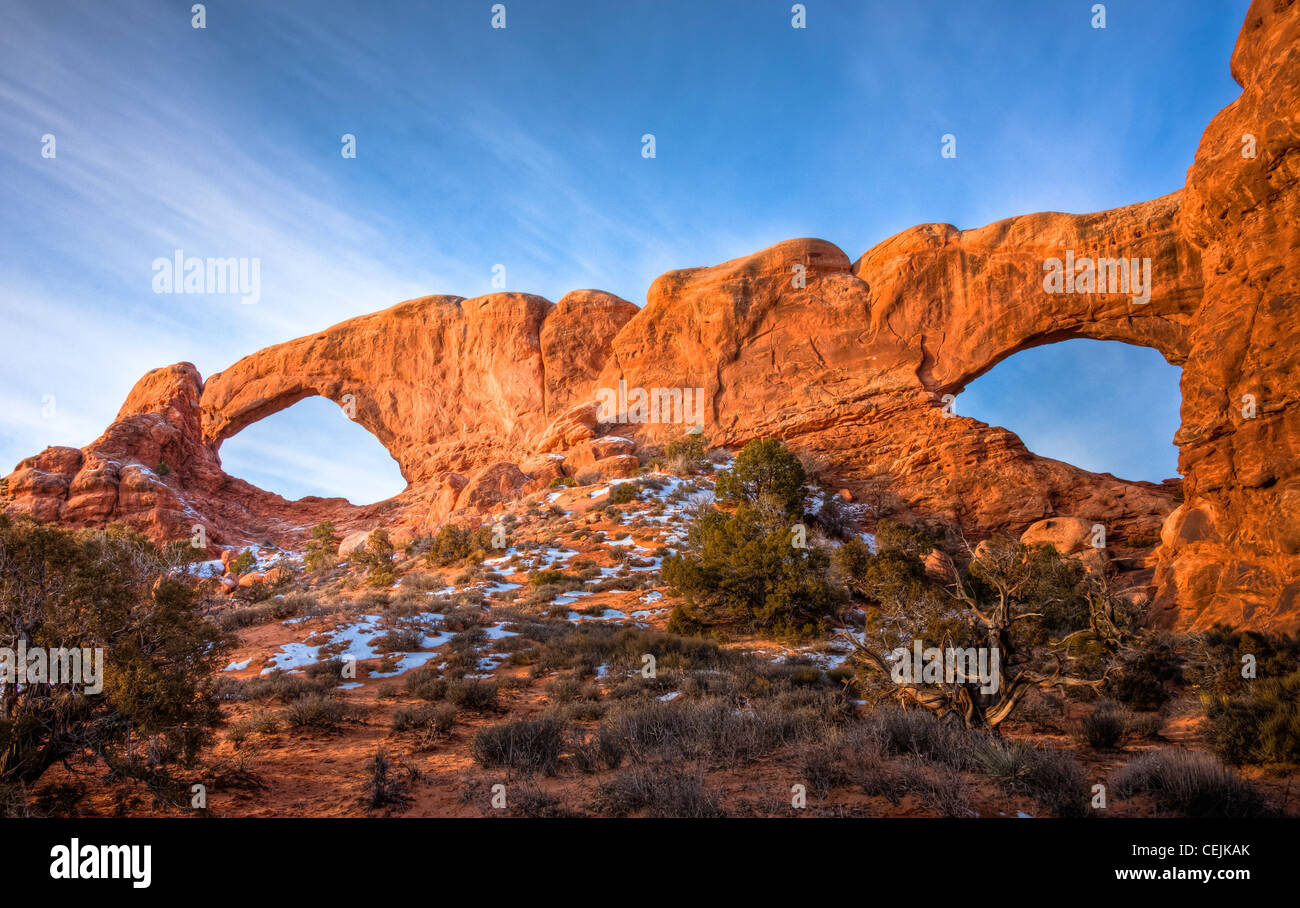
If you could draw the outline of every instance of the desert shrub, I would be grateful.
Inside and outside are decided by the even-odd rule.
[[[531,622],[519,625],[521,635],[538,641],[540,645],[533,655],[533,676],[566,669],[580,670],[584,676],[593,674],[601,664],[627,671],[639,671],[642,667],[642,654],[653,653],[657,661],[658,678],[638,680],[634,683],[657,687],[671,679],[672,674],[679,671],[715,669],[758,661],[753,658],[721,649],[716,642],[692,637],[682,637],[650,629],[599,623],[587,623],[577,626],[565,621],[543,623]]]
[[[332,656],[304,666],[302,670],[304,675],[308,678],[323,684],[335,685],[342,678],[344,666],[348,664],[341,656]]]
[[[435,732],[440,734],[448,732],[454,724],[457,713],[456,707],[449,704],[424,703],[400,708],[394,712],[392,722],[394,731],[418,730]]]
[[[367,569],[367,583],[373,587],[391,587],[397,578],[393,560],[395,549],[386,530],[378,527],[370,533],[364,546],[353,553],[351,560]]]
[[[471,711],[487,711],[495,708],[497,704],[499,685],[493,682],[470,679],[457,679],[448,683],[445,695],[446,700],[456,706]]]
[[[1202,652],[1196,672],[1202,687],[1212,698],[1239,693],[1252,686],[1256,680],[1279,678],[1291,674],[1300,664],[1300,636],[1289,636],[1234,629],[1220,623],[1207,632],[1202,639]],[[1253,677],[1248,677],[1244,669],[1247,664],[1254,666]]]
[[[580,678],[566,677],[561,677],[547,685],[547,692],[552,702],[563,703],[579,700],[597,700],[600,696],[600,689],[595,683],[583,682]]]
[[[272,600],[271,604],[276,617],[282,620],[288,618],[317,614],[322,610],[317,598],[309,593],[297,591],[288,593],[282,597]]]
[[[804,751],[801,767],[801,773],[810,793],[817,798],[824,798],[828,796],[832,788],[849,783],[851,777],[845,767],[841,765],[841,751],[833,745],[820,743]]]
[[[101,532],[67,530],[0,514],[0,645],[16,651],[21,640],[31,647],[102,650],[102,658],[81,667],[83,677],[101,668],[102,691],[93,694],[80,676],[58,684],[28,679],[28,683],[4,688],[0,723],[0,784],[34,785],[50,766],[83,756],[101,759],[116,771],[138,770],[141,759],[151,760],[150,772],[162,771],[166,764],[193,762],[220,717],[218,700],[209,682],[229,651],[230,639],[199,614],[195,580],[174,572],[157,547],[139,534],[114,523]],[[151,748],[130,747],[130,743],[151,740]],[[72,668],[56,657],[55,664]]]
[[[603,725],[584,735],[573,743],[573,754],[575,763],[582,772],[593,773],[600,769],[617,769],[623,762],[625,753],[622,741],[612,730]]]
[[[1104,702],[1099,704],[1079,722],[1074,730],[1075,738],[1095,749],[1110,749],[1115,747],[1123,738],[1127,730],[1126,714],[1114,704]]]
[[[380,748],[376,752],[375,757],[366,765],[367,778],[366,793],[362,801],[371,809],[392,805],[399,806],[407,803],[411,800],[409,783],[418,777],[419,773],[410,767],[398,767],[384,749]],[[406,778],[400,776],[404,770]]]
[[[829,536],[836,539],[846,539],[850,534],[852,527],[852,516],[844,501],[839,495],[828,490],[823,493],[821,505],[816,512],[810,515],[812,522],[819,527]]]
[[[979,748],[986,740],[981,733],[969,731],[956,722],[939,718],[927,710],[907,710],[891,705],[874,709],[862,722],[862,733],[871,736],[882,753],[893,755],[912,755],[959,769],[969,769],[979,764]]]
[[[1158,714],[1150,713],[1137,713],[1127,712],[1125,716],[1126,736],[1138,740],[1150,740],[1159,738],[1163,723],[1161,718]]]
[[[960,772],[950,766],[929,762],[915,756],[903,758],[899,773],[895,777],[904,789],[916,794],[921,803],[942,817],[957,818],[971,817],[974,813],[971,800],[970,789]]]
[[[556,476],[550,480],[547,487],[552,490],[576,486],[575,477],[567,476]]]
[[[507,808],[511,816],[526,818],[548,819],[577,817],[581,815],[563,805],[559,797],[526,782],[521,782],[512,786]]]
[[[391,600],[389,591],[385,589],[372,589],[365,591],[354,600],[353,604],[356,609],[363,610],[386,610]]]
[[[1007,791],[1028,796],[1042,804],[1058,817],[1077,817],[1086,814],[1090,801],[1090,785],[1085,771],[1069,753],[1051,748],[1042,748],[1027,744],[990,738],[978,747],[978,759],[985,770]]]
[[[945,649],[987,646],[990,639],[998,640],[1000,689],[990,695],[972,678],[956,684],[941,684],[919,678],[906,682],[907,696],[926,700],[975,727],[995,726],[1012,717],[1021,700],[1008,694],[1024,684],[1041,685],[1054,641],[1073,633],[1071,649],[1097,648],[1092,629],[1090,591],[1079,565],[1046,546],[1028,546],[1008,537],[994,536],[975,546],[964,572],[951,558],[939,553],[948,582],[941,584],[929,576],[921,554],[931,542],[918,531],[882,520],[877,528],[878,553],[872,555],[865,544],[851,541],[840,548],[835,567],[855,596],[864,600],[863,634],[854,666],[858,669],[857,686],[863,699],[877,702],[899,694],[899,684],[887,661],[890,653],[915,641],[942,642]],[[1097,680],[1097,667],[1072,657],[1068,667],[1075,680]]]
[[[425,635],[420,629],[412,627],[400,627],[391,630],[375,638],[371,645],[377,651],[382,653],[393,652],[414,652],[420,650]]]
[[[426,665],[407,673],[404,683],[408,692],[417,698],[428,701],[437,701],[446,698],[448,687],[448,682],[440,677],[438,669],[431,665]]]
[[[625,753],[634,762],[643,763],[658,759],[706,758],[733,765],[747,763],[782,746],[808,740],[818,728],[817,717],[809,712],[784,713],[769,707],[738,710],[720,699],[694,702],[654,701],[624,706],[606,718],[601,725],[619,740]]]
[[[564,726],[559,720],[543,719],[522,719],[485,728],[477,733],[471,747],[471,755],[481,765],[487,768],[504,767],[529,774],[539,772],[549,775],[553,774],[564,745]]]
[[[932,550],[938,546],[938,540],[926,530],[895,520],[883,519],[877,522],[874,535],[878,553],[892,553],[922,559]]]
[[[432,544],[425,556],[426,563],[432,567],[438,567],[456,564],[481,562],[492,548],[492,528],[486,525],[476,526],[450,523],[443,526],[433,538]]]
[[[1160,809],[1188,817],[1256,817],[1270,813],[1261,793],[1254,785],[1224,766],[1214,756],[1196,751],[1166,748],[1141,754],[1119,769],[1111,778],[1116,796],[1125,797],[1144,792],[1152,795]]]
[[[548,568],[536,572],[531,575],[529,579],[530,584],[536,587],[552,585],[558,585],[563,581],[576,579],[570,577],[562,570],[558,569]]]
[[[298,728],[308,728],[331,729],[342,723],[348,715],[347,705],[336,697],[324,694],[311,693],[302,696],[289,703],[284,712],[284,719],[292,726]]]
[[[599,786],[595,808],[601,813],[614,816],[625,816],[643,810],[652,818],[718,818],[726,816],[717,794],[707,789],[702,775],[666,766],[634,767],[622,771]]]
[[[294,592],[283,596],[279,596],[251,605],[226,608],[215,617],[216,625],[226,632],[299,616],[319,614],[322,610],[315,597],[303,592]]]
[[[269,603],[262,603],[257,605],[227,608],[216,616],[215,623],[223,631],[228,632],[259,625],[275,620],[274,615]]]
[[[764,499],[770,499],[787,514],[798,516],[802,511],[806,474],[798,458],[778,439],[763,439],[750,442],[738,454],[732,468],[719,474],[715,486],[717,501],[727,504],[739,504],[743,502],[755,505]]]
[[[15,819],[29,816],[28,796],[26,787],[20,783],[0,783],[0,819]],[[83,796],[80,792],[75,802],[80,802]]]
[[[1248,763],[1300,763],[1300,669],[1282,677],[1257,679],[1236,693],[1220,695],[1211,700],[1207,713],[1206,733],[1210,748],[1225,761],[1237,765]]]
[[[232,722],[227,733],[227,737],[235,747],[239,747],[253,734],[271,735],[277,732],[280,726],[280,720],[276,715],[267,710],[256,710],[248,716]]]
[[[251,549],[244,549],[229,563],[228,567],[233,574],[240,575],[246,573],[256,567],[257,561],[256,556]]]
[[[442,589],[444,585],[441,579],[435,575],[419,571],[414,571],[404,576],[402,582],[402,590],[417,593],[435,592]]]
[[[638,496],[638,490],[633,483],[621,483],[614,486],[611,491],[609,499],[609,504],[617,505],[622,504],[626,504],[636,500]]]
[[[687,542],[681,553],[665,560],[661,577],[673,592],[686,600],[674,607],[668,630],[682,634],[696,633],[708,627],[731,624],[793,638],[809,637],[825,630],[827,618],[843,604],[842,593],[829,579],[829,556],[819,548],[795,548],[788,516],[767,508],[741,503],[733,514],[715,510],[705,514],[689,528]]]
[[[702,433],[693,433],[669,442],[664,451],[664,464],[666,471],[679,476],[685,476],[700,470],[705,461],[708,448],[708,444]]]
[[[1064,701],[1060,695],[1035,688],[1026,695],[1017,714],[1018,719],[1028,724],[1036,730],[1060,731],[1064,729],[1063,705]]]
[[[315,572],[333,567],[337,562],[337,555],[339,540],[332,522],[327,519],[315,525],[312,529],[307,543],[304,564],[307,570]]]
[[[1164,636],[1155,636],[1144,640],[1138,649],[1122,654],[1116,666],[1107,676],[1103,688],[1106,694],[1119,702],[1140,710],[1157,710],[1173,697],[1169,687],[1182,681],[1182,664],[1171,639]]]
[[[601,700],[575,700],[561,703],[552,703],[547,706],[543,713],[546,717],[555,719],[567,724],[578,722],[596,721],[602,719],[609,711],[609,704]]]
[[[283,703],[288,703],[308,694],[325,694],[337,687],[338,677],[308,676],[275,670],[266,674],[242,681],[234,679],[224,678],[219,681],[217,687],[218,696],[223,700],[256,701],[273,700]]]

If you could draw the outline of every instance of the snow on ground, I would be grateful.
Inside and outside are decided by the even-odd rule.
[[[585,615],[572,611],[568,613],[567,620],[574,622],[589,621],[602,621],[622,619],[627,618],[627,614],[620,610],[611,608],[607,608],[602,614],[597,616]]]
[[[622,509],[619,525],[609,530],[593,528],[585,534],[573,534],[571,519],[543,545],[521,542],[481,562],[489,577],[462,585],[450,584],[424,594],[447,606],[458,593],[477,593],[499,607],[502,597],[527,587],[519,580],[543,569],[563,569],[578,556],[589,557],[604,547],[617,557],[613,566],[597,566],[599,574],[583,580],[587,587],[618,577],[655,582],[664,558],[649,553],[684,543],[690,512],[714,498],[712,478],[704,477],[685,479],[661,472],[639,477],[611,480],[592,490],[580,488],[571,491],[592,500],[610,493],[614,486],[647,478],[661,486],[640,485],[637,499]],[[299,671],[327,657],[342,656],[360,661],[384,659],[385,671],[371,670],[370,678],[393,678],[430,663],[447,664],[436,651],[456,635],[441,629],[444,613],[430,611],[396,619],[367,615],[329,630],[319,629],[301,641],[285,643],[271,653],[262,671]],[[608,607],[594,615],[569,610],[567,621],[627,622],[644,628],[648,620],[669,611],[662,591],[572,589],[553,598],[555,606],[570,606],[598,594],[643,606],[626,610]],[[796,655],[806,657],[827,671],[842,666],[852,653],[849,648],[826,642],[819,649],[805,648],[793,652],[784,646],[773,660],[778,662]],[[422,630],[417,652],[379,652],[374,645],[378,637],[412,627]],[[504,653],[480,653],[472,678],[486,678],[509,659]],[[266,570],[298,554],[249,548],[258,559],[257,570]],[[517,635],[500,621],[482,626],[486,639],[493,642]],[[224,568],[219,560],[191,564],[190,570],[201,576],[219,576]],[[534,498],[551,505],[571,490],[558,490]],[[254,662],[254,656],[228,666],[225,671],[242,671]],[[874,535],[862,532],[859,537],[876,552]],[[307,617],[284,620],[286,625],[324,619]],[[825,503],[821,495],[813,495],[811,508],[815,511]],[[597,669],[598,679],[607,677],[608,665]],[[659,698],[668,702],[681,694],[676,691]],[[362,682],[351,682],[342,689],[358,689]],[[400,579],[392,588],[398,591],[403,585]]]

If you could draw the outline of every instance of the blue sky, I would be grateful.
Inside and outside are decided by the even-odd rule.
[[[1125,0],[1107,3],[1107,29],[1091,28],[1091,1],[806,2],[808,29],[791,29],[790,2],[506,0],[507,29],[490,28],[490,2],[208,2],[206,30],[190,28],[190,3],[5,0],[0,38],[0,308],[5,337],[0,365],[0,471],[49,444],[86,445],[110,422],[134,381],[149,368],[189,359],[206,376],[259,348],[425,293],[488,293],[494,264],[506,265],[507,287],[557,299],[572,288],[604,288],[640,304],[653,277],[672,268],[714,264],[794,236],[823,236],[853,257],[897,231],[930,220],[970,227],[1033,210],[1095,211],[1157,196],[1180,187],[1206,122],[1238,93],[1227,64],[1248,0]],[[971,385],[957,411],[1017,430],[1033,451],[1136,479],[1173,475],[1178,373],[1149,350],[1077,341],[1019,354]],[[401,490],[397,468],[376,441],[323,400],[305,401],[227,441],[220,453],[229,472],[287,495],[338,493],[365,502]],[[228,295],[155,295],[151,262],[179,247],[193,255],[261,259],[261,300],[252,306]],[[940,136],[957,136],[957,158],[939,157]],[[340,157],[342,134],[356,135],[357,159]],[[642,134],[656,135],[657,158],[641,158]],[[56,158],[41,157],[42,135],[56,136]]]

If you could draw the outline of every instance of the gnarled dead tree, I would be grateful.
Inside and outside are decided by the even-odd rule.
[[[859,656],[858,665],[892,685],[892,696],[905,705],[924,708],[942,716],[956,714],[966,726],[995,729],[1009,718],[1031,689],[1073,686],[1101,687],[1106,677],[1086,678],[1075,672],[1077,647],[1088,644],[1112,656],[1129,645],[1129,634],[1105,578],[1085,578],[1079,564],[1041,547],[1030,547],[1010,539],[996,538],[966,549],[970,560],[964,572],[950,556],[937,550],[929,557],[927,576],[898,576],[907,559],[895,553],[893,573],[877,570],[868,585],[867,596],[877,604],[874,640],[843,634]],[[941,628],[941,638],[924,642],[927,649],[936,648],[945,654],[943,677],[899,679],[897,649],[906,650],[928,630]],[[991,654],[985,665],[996,665],[997,681],[971,675],[970,664],[949,654],[980,646]],[[1031,623],[1067,624],[1069,631],[1055,639],[1018,631]]]

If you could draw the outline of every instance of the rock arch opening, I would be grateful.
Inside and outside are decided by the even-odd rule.
[[[350,418],[336,403],[322,397],[312,395],[252,423],[221,443],[220,454],[225,472],[293,501],[306,496],[341,497],[356,505],[365,505],[401,494],[407,484],[394,458],[371,432]]]
[[[1109,473],[1121,479],[1155,482],[1178,476],[1174,435],[1180,424],[1180,367],[1170,364],[1157,350],[1116,341],[1087,339],[1070,339],[1025,349],[1007,357],[969,383],[955,402],[956,413],[1013,431],[1033,453],[1098,473]]]

